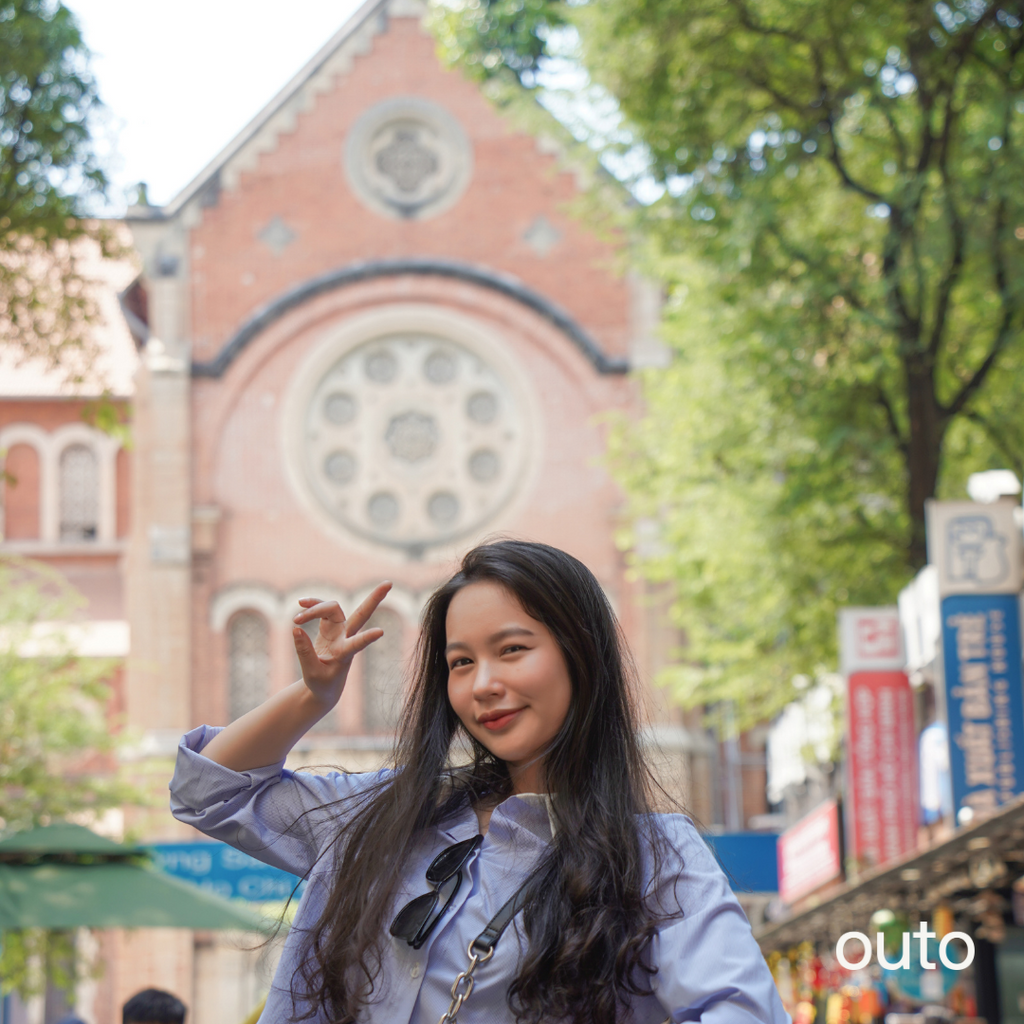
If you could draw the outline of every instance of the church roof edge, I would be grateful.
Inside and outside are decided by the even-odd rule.
[[[186,186],[165,206],[133,206],[128,209],[125,219],[129,221],[158,221],[175,218],[188,203],[217,181],[220,172],[231,159],[270,122],[273,117],[290,101],[344,43],[348,40],[372,17],[386,17],[395,0],[366,0],[324,45]]]

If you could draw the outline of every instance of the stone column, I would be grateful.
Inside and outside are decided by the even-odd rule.
[[[134,421],[132,520],[127,583],[128,615],[131,626],[131,654],[125,675],[128,724],[145,732],[145,748],[153,752],[167,750],[192,723],[190,702],[191,592],[191,454],[190,353],[185,331],[184,259],[168,256],[168,243],[180,242],[173,230],[165,231],[157,247],[146,231],[136,231],[136,240],[145,258],[151,334],[144,346],[142,364],[137,376]]]

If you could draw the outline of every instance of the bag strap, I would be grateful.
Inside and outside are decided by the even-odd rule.
[[[471,948],[477,949],[484,954],[490,952],[497,944],[502,934],[512,920],[524,907],[530,896],[529,891],[532,877],[527,879],[511,898],[504,904],[489,922],[482,932],[472,941]]]
[[[533,877],[530,876],[492,918],[484,929],[468,946],[469,966],[458,974],[451,988],[451,1003],[440,1019],[439,1024],[457,1024],[457,1014],[472,992],[475,983],[474,974],[477,967],[490,959],[502,934],[512,920],[528,901]]]

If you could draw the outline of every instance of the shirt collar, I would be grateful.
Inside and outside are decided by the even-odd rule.
[[[524,793],[508,797],[495,807],[491,819],[492,825],[497,817],[506,819],[511,823],[526,830],[546,843],[550,843],[556,834],[557,828],[550,794]],[[453,840],[459,841],[480,831],[475,812],[467,799],[458,816],[445,830]]]
[[[504,803],[508,803],[514,800],[524,803],[529,807],[543,809],[547,818],[548,828],[548,833],[540,836],[550,841],[554,839],[557,832],[557,824],[553,809],[553,803],[550,793],[522,793],[509,798]]]

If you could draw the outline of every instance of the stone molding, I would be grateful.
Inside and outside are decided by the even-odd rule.
[[[473,152],[469,140],[457,119],[438,103],[418,96],[397,96],[378,102],[362,113],[350,130],[345,143],[344,166],[349,184],[356,196],[372,211],[390,218],[420,220],[437,215],[455,204],[468,186],[473,170]]]
[[[209,625],[214,634],[223,632],[232,615],[243,610],[257,611],[265,616],[272,628],[291,628],[292,618],[299,609],[298,602],[300,597],[316,596],[326,600],[336,600],[347,613],[357,607],[372,591],[377,583],[369,584],[352,591],[345,591],[332,584],[314,581],[282,592],[267,584],[256,582],[241,582],[229,585],[216,593],[209,605]],[[418,628],[419,616],[430,592],[418,593],[396,584],[382,607],[398,613],[408,627]]]
[[[503,339],[483,322],[446,308],[414,303],[389,303],[339,321],[308,354],[291,379],[284,398],[281,420],[281,448],[285,472],[292,490],[301,505],[327,533],[346,545],[378,555],[385,551],[417,559],[446,560],[466,536],[480,536],[485,528],[514,518],[529,493],[540,461],[538,454],[543,448],[543,413],[519,364],[508,356]],[[328,510],[322,491],[310,481],[308,456],[311,402],[338,363],[368,343],[404,334],[435,337],[468,358],[478,360],[505,397],[511,417],[507,423],[517,436],[507,453],[509,475],[501,486],[500,500],[489,502],[481,514],[461,523],[454,531],[416,538],[360,529],[349,516],[339,517]],[[442,432],[455,433],[460,409],[423,403],[422,409],[436,415]],[[393,409],[402,412],[409,403],[401,401]]]
[[[532,310],[567,336],[600,374],[619,375],[627,373],[630,367],[628,359],[606,354],[598,343],[571,315],[512,275],[476,265],[438,258],[399,258],[360,262],[336,269],[310,279],[286,291],[254,313],[223,346],[213,360],[192,362],[193,377],[220,378],[241,351],[265,329],[290,311],[322,294],[351,285],[375,279],[405,275],[442,277],[472,284],[489,289],[514,300]]]

